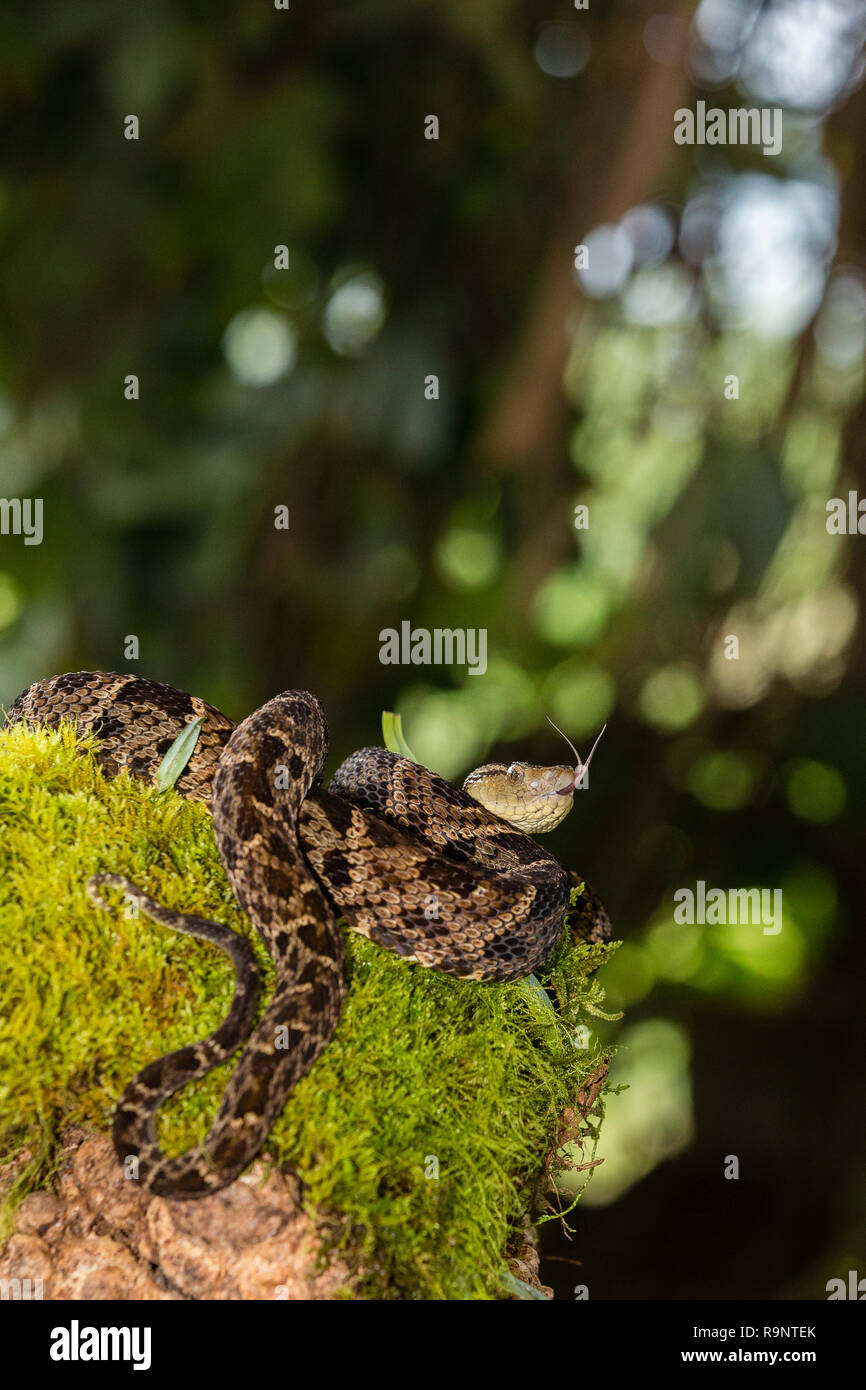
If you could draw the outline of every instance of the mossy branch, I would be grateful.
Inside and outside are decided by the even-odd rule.
[[[598,1007],[598,985],[587,977],[611,950],[563,941],[537,987],[552,1003],[542,1019],[521,986],[462,983],[409,964],[347,931],[348,998],[335,1037],[310,1074],[300,1083],[272,1131],[265,1153],[302,1177],[310,1211],[323,1216],[345,1259],[363,1266],[365,1292],[393,1297],[478,1298],[501,1297],[504,1254],[523,1221],[566,1111],[601,1058],[598,1044],[574,1045],[575,1022]],[[119,871],[168,906],[220,920],[252,938],[270,988],[269,963],[225,880],[205,807],[123,775],[107,781],[92,756],[92,743],[69,728],[56,732],[16,725],[0,730],[0,1003],[7,1024],[0,1042],[0,1157],[13,1158],[25,1148],[46,1155],[64,1123],[79,1122],[107,1132],[113,1106],[130,1077],[149,1060],[215,1029],[229,1008],[233,978],[229,960],[209,945],[175,934],[132,912],[113,919],[95,909],[84,889],[95,871]],[[199,1140],[214,1115],[231,1062],[168,1101],[160,1115],[160,1139],[169,1152],[178,1152]]]

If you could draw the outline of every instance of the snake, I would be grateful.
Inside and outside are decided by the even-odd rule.
[[[6,720],[56,728],[65,721],[94,736],[95,759],[108,777],[127,772],[154,785],[161,761],[188,724],[201,719],[196,745],[174,789],[209,808],[219,854],[231,888],[274,962],[275,979],[271,999],[254,1028],[261,981],[251,943],[224,924],[168,909],[123,876],[106,870],[90,878],[87,889],[96,906],[110,912],[102,890],[117,888],[156,923],[212,943],[231,958],[236,982],[229,1013],[211,1036],[153,1060],[128,1083],[115,1108],[111,1134],[124,1171],[155,1197],[201,1198],[228,1186],[255,1158],[292,1091],[327,1046],[339,1021],[346,987],[341,919],[375,944],[424,967],[469,981],[514,981],[528,976],[550,957],[569,911],[571,881],[558,861],[532,839],[563,821],[587,765],[546,767],[524,762],[484,764],[457,787],[409,758],[376,746],[351,753],[324,788],[322,781],[329,743],[325,710],[315,693],[287,689],[237,724],[204,700],[166,684],[132,675],[97,671],[62,674],[30,685],[10,706]],[[165,1154],[156,1137],[156,1113],[166,1098],[236,1053],[247,1039],[204,1140],[177,1157]],[[587,883],[578,901],[575,930],[586,941],[608,941],[611,935],[608,914]]]

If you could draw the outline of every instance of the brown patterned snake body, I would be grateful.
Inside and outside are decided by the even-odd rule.
[[[293,1087],[325,1048],[338,1022],[344,991],[340,913],[370,940],[420,964],[472,980],[512,980],[528,975],[547,958],[560,932],[570,896],[568,878],[556,861],[525,834],[425,768],[382,749],[361,749],[340,766],[327,791],[319,785],[327,753],[327,728],[321,702],[307,691],[288,691],[270,701],[237,726],[209,704],[169,686],[129,675],[82,671],[39,682],[16,699],[7,718],[52,726],[70,719],[99,738],[97,759],[110,776],[124,768],[149,781],[185,723],[205,716],[195,751],[175,786],[183,795],[209,804],[222,863],[233,890],[275,961],[275,990],[228,1083],[218,1115],[200,1146],[173,1158],[161,1152],[154,1121],[162,1100],[233,1054],[250,1031],[258,997],[258,974],[250,945],[226,926],[165,909],[127,880],[108,872],[91,880],[91,894],[100,905],[99,884],[119,887],[157,922],[219,945],[235,963],[236,985],[230,1012],[216,1033],[148,1064],[130,1083],[117,1105],[112,1133],[119,1158],[136,1160],[129,1171],[152,1193],[181,1198],[204,1196],[229,1184],[256,1155]],[[479,769],[472,777],[522,794],[532,782],[530,801],[542,828],[559,820],[571,804],[572,770],[515,764]],[[607,940],[611,932],[604,908],[586,887],[578,929],[589,939]]]

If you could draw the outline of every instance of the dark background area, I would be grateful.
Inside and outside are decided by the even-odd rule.
[[[589,790],[548,845],[597,887],[625,944],[603,974],[616,1023],[591,1020],[619,1049],[599,1154],[605,1159],[573,1215],[574,1239],[544,1225],[545,1277],[565,1299],[583,1282],[594,1297],[824,1297],[827,1279],[866,1269],[862,892],[866,539],[826,533],[826,501],[866,487],[863,380],[866,357],[864,4],[704,0],[697,8],[611,0],[590,8],[487,0],[375,0],[277,10],[259,3],[5,5],[0,21],[0,493],[44,500],[43,544],[0,536],[0,703],[45,675],[80,668],[129,669],[198,693],[238,719],[284,687],[307,686],[326,702],[333,762],[379,738],[382,709],[398,709],[416,755],[453,779],[489,758],[563,759],[548,714],[586,751],[606,720]],[[783,889],[784,928],[676,925],[673,892],[696,884]],[[379,632],[408,620],[416,627],[486,628],[489,669],[381,665]],[[696,105],[779,109],[783,147],[677,145],[674,112]],[[289,270],[274,269],[275,246],[289,247]],[[589,528],[574,529],[575,506],[589,506]],[[290,507],[290,529],[274,529],[278,505]],[[439,140],[423,138],[428,115],[439,116]],[[739,1158],[739,1180],[724,1179],[727,1155]],[[123,138],[128,115],[139,117],[139,139]],[[139,377],[139,400],[124,397],[127,375]],[[424,398],[428,375],[439,376],[439,399]]]

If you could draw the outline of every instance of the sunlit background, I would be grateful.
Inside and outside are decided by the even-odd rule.
[[[563,759],[548,714],[585,750],[607,720],[588,791],[549,844],[565,863],[586,873],[609,906],[622,947],[603,975],[617,1023],[589,1020],[618,1049],[597,1168],[572,1219],[574,1239],[546,1224],[544,1277],[564,1299],[582,1282],[594,1297],[823,1297],[827,1279],[866,1268],[863,879],[865,538],[827,533],[827,500],[866,490],[866,121],[863,0],[712,0],[666,9],[638,0],[548,5],[487,0],[382,0],[275,11],[254,3],[76,4],[0,18],[0,112],[6,157],[0,180],[0,479],[3,496],[44,498],[43,545],[0,536],[0,702],[43,675],[76,668],[132,669],[200,693],[237,719],[287,685],[317,690],[330,712],[333,762],[379,737],[382,708],[397,708],[418,757],[454,779],[490,756]],[[416,627],[487,628],[488,671],[380,665],[379,631],[408,620]],[[673,892],[701,879],[710,886],[782,889],[783,928],[675,924]],[[675,110],[706,106],[781,108],[783,147],[675,144]],[[139,116],[139,140],[123,139],[128,114]],[[139,637],[139,661],[123,659],[127,636]],[[289,507],[289,530],[274,529],[277,506]],[[428,115],[439,117],[439,140],[424,139]]]

